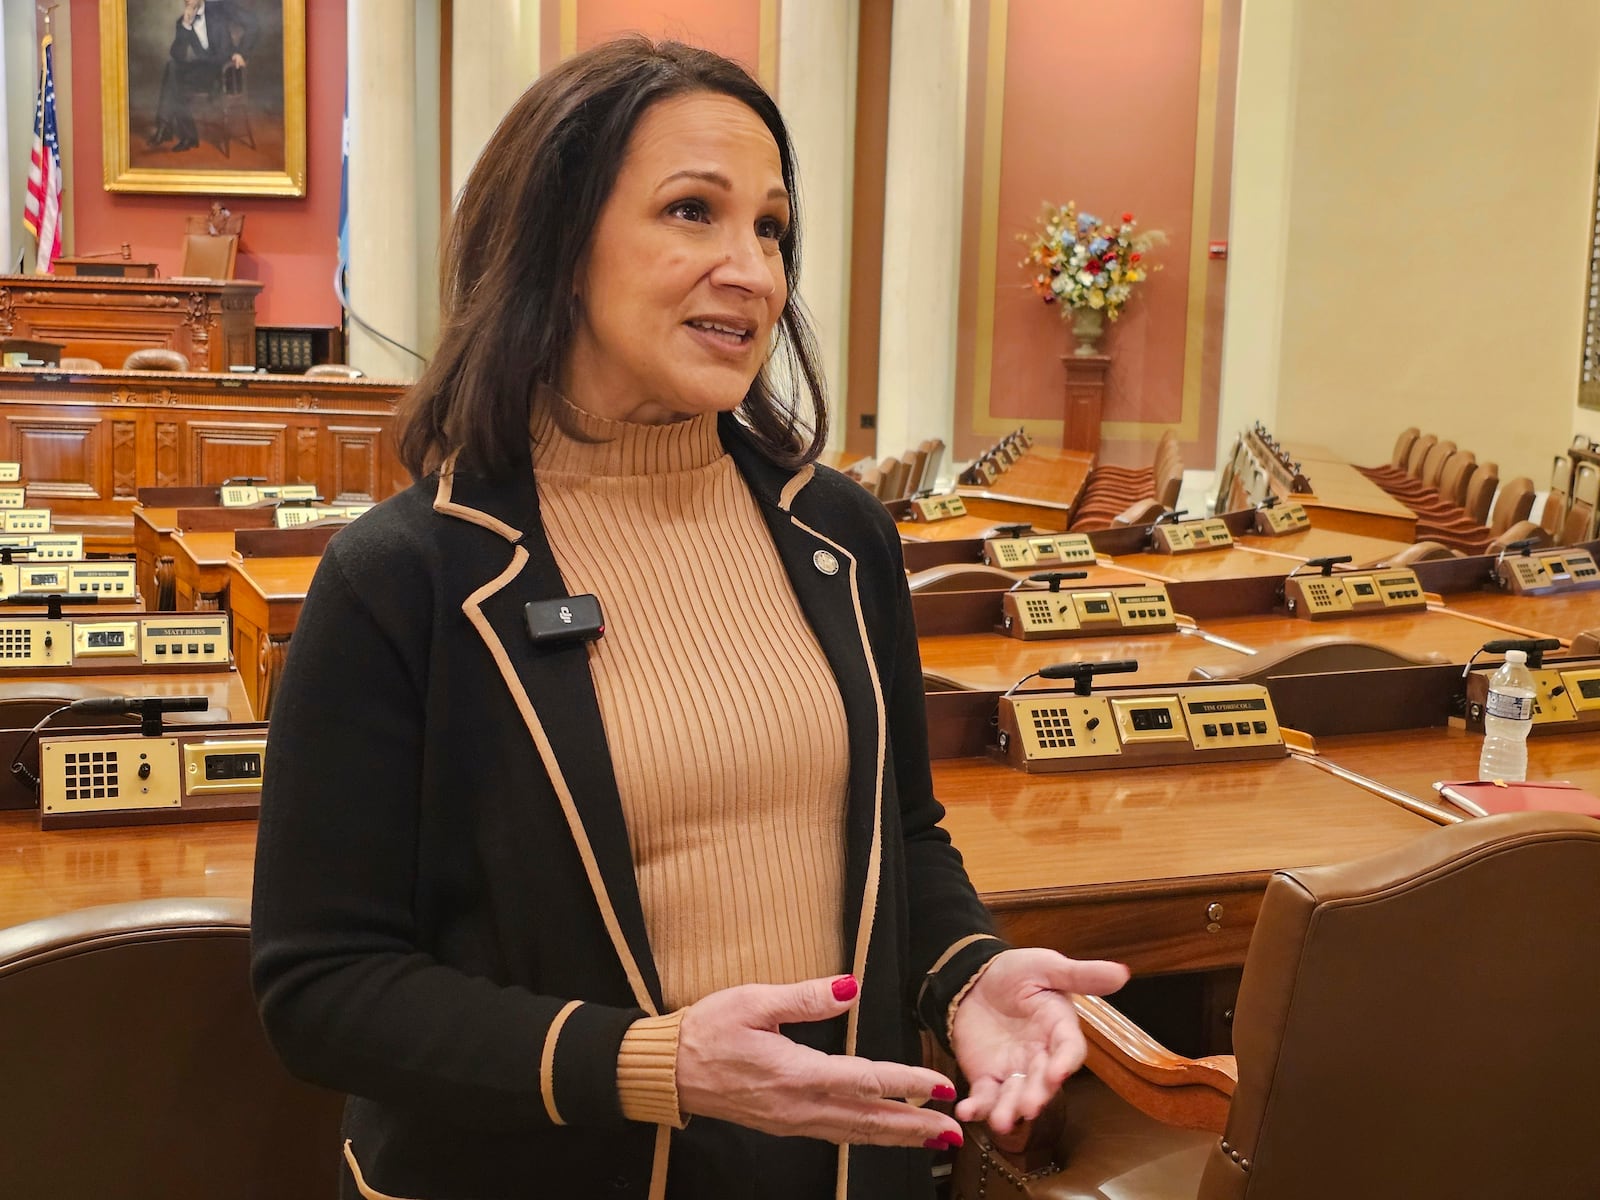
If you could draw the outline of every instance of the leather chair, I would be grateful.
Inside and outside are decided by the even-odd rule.
[[[1403,465],[1373,469],[1365,472],[1370,480],[1382,487],[1392,484],[1399,484],[1420,478],[1424,461],[1439,439],[1435,434],[1422,434],[1412,441]]]
[[[1575,465],[1571,503],[1562,527],[1559,544],[1574,545],[1588,541],[1594,536],[1597,509],[1600,509],[1600,468],[1589,462],[1581,462]]]
[[[309,366],[303,375],[308,378],[326,378],[359,379],[364,377],[364,372],[350,365],[341,363],[323,363]]]
[[[1363,861],[1280,872],[1268,884],[1248,952],[1232,1028],[1236,1055],[1193,1060],[1167,1052],[1098,997],[1077,1000],[1089,1042],[1089,1069],[1069,1079],[1048,1119],[1034,1123],[1031,1149],[1002,1150],[984,1127],[971,1126],[956,1165],[951,1200],[1422,1200],[1541,1200],[1595,1195],[1600,1163],[1590,1094],[1600,1071],[1600,1038],[1594,1037],[1594,998],[1600,991],[1600,821],[1568,814],[1521,813],[1460,822]]]
[[[58,365],[62,371],[75,372],[96,372],[104,369],[101,363],[96,359],[84,357],[73,357],[69,356],[61,359]]]
[[[1404,503],[1412,499],[1422,502],[1432,502],[1438,500],[1435,492],[1447,462],[1457,453],[1458,447],[1453,441],[1441,440],[1433,445],[1424,457],[1418,478],[1382,485],[1387,493]]]
[[[1498,465],[1492,462],[1483,464],[1474,474],[1468,487],[1465,500],[1461,509],[1418,519],[1415,540],[1419,541],[1434,538],[1437,533],[1464,535],[1486,526],[1499,484]]]
[[[1532,479],[1518,476],[1499,489],[1487,525],[1467,528],[1446,526],[1432,527],[1419,520],[1417,528],[1418,536],[1430,539],[1470,554],[1483,554],[1492,541],[1520,522],[1526,521],[1533,506],[1535,491]]]
[[[180,352],[168,348],[150,347],[134,351],[126,357],[121,368],[126,371],[143,371],[188,372],[191,368],[188,359]]]
[[[158,899],[85,909],[0,930],[0,1084],[5,1110],[5,1150],[0,1155],[0,1197],[70,1200],[195,1200],[335,1196],[339,1186],[341,1097],[295,1081],[280,1064],[262,1032],[248,979],[249,913],[245,901],[209,899]]]
[[[1368,477],[1391,470],[1403,470],[1413,444],[1420,435],[1420,430],[1416,427],[1409,427],[1398,435],[1389,463],[1379,467],[1357,467],[1357,470]]]

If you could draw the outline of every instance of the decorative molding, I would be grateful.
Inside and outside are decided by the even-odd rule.
[[[119,499],[136,499],[137,485],[136,423],[131,420],[117,420],[112,423],[112,439],[113,497]]]
[[[14,302],[11,288],[0,288],[0,335],[9,335],[13,332],[14,310]]]
[[[16,298],[17,303],[24,306],[62,306],[83,307],[86,302],[95,306],[111,308],[149,308],[172,309],[180,307],[181,303],[177,296],[168,294],[98,293],[85,294],[77,290],[58,291],[30,291],[20,293]]]
[[[178,461],[179,449],[179,426],[174,422],[160,422],[155,425],[155,486],[162,487],[181,486]]]
[[[307,482],[316,483],[321,477],[319,466],[319,430],[314,427],[303,427],[296,430],[294,473],[298,482]]]

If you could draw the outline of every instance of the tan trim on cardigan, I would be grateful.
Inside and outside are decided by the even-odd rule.
[[[548,1115],[554,1124],[559,1126],[567,1124],[559,1113],[554,1096],[554,1059],[560,1032],[573,1012],[582,1005],[580,1000],[572,1000],[561,1008],[546,1030],[540,1059],[540,1084],[541,1094]]]
[[[447,458],[440,470],[439,485],[433,505],[434,511],[458,518],[491,531],[512,542],[518,541],[522,535],[520,531],[491,515],[466,505],[455,503],[452,499],[455,462],[458,455],[454,453]]]
[[[357,1190],[365,1200],[402,1200],[402,1198],[394,1197],[388,1194],[379,1192],[367,1184],[359,1164],[354,1154],[351,1141],[346,1139],[343,1145],[343,1155],[347,1166],[350,1171]]]
[[[503,573],[471,594],[463,603],[461,608],[488,648],[536,746],[564,814],[609,935],[629,981],[637,1005],[651,1016],[659,1015],[634,956],[623,934],[573,797],[547,735],[505,649],[481,610],[481,604],[511,582],[522,570],[529,558],[527,548],[517,545],[510,563]]]
[[[944,951],[927,971],[919,988],[916,1003],[919,1009],[924,999],[926,991],[933,977],[962,950],[977,942],[987,940],[1004,941],[993,934],[981,933],[966,936],[953,944]]]
[[[812,479],[815,473],[814,464],[807,463],[786,483],[780,493],[778,503],[780,509],[788,513],[794,499],[798,494]]]
[[[863,990],[867,986],[866,963],[875,916],[881,869],[883,825],[883,790],[886,750],[886,712],[881,683],[877,672],[859,594],[856,558],[841,545],[811,528],[791,514],[791,523],[829,546],[849,565],[849,585],[861,644],[873,690],[877,719],[876,775],[874,787],[874,821],[860,918],[856,935],[853,963],[853,972]],[[841,1144],[836,1189],[836,1200],[845,1200],[848,1191],[849,1145]],[[848,1012],[845,1055],[855,1055],[859,1024],[859,1003]],[[811,475],[809,467],[786,485],[783,495],[792,500],[791,486],[803,477],[807,483]]]

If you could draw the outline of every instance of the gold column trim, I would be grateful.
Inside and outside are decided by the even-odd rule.
[[[559,19],[559,36],[560,58],[564,60],[573,56],[577,49],[577,0],[561,0]]]
[[[1191,239],[1185,325],[1185,347],[1181,413],[1176,429],[1181,440],[1192,441],[1198,437],[1199,427],[1207,286],[1206,271],[1214,174],[1222,15],[1222,0],[1202,0],[1202,30],[1195,139],[1195,167],[1191,206]],[[993,352],[1000,176],[1006,65],[1005,38],[1008,0],[991,0],[984,118],[982,195],[971,433],[999,436],[1015,428],[1021,418],[992,416],[990,410]],[[1103,438],[1155,442],[1170,422],[1103,421]],[[1029,418],[1022,422],[1037,436],[1060,437],[1065,423],[1061,420]]]
[[[776,95],[778,83],[779,0],[760,0],[759,17],[757,79],[769,93]]]

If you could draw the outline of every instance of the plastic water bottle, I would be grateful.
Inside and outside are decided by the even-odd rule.
[[[1491,678],[1485,712],[1485,739],[1480,758],[1479,779],[1518,782],[1525,780],[1527,768],[1527,739],[1531,728],[1536,692],[1535,679],[1526,665],[1526,652],[1519,650],[1507,650],[1504,663]]]

